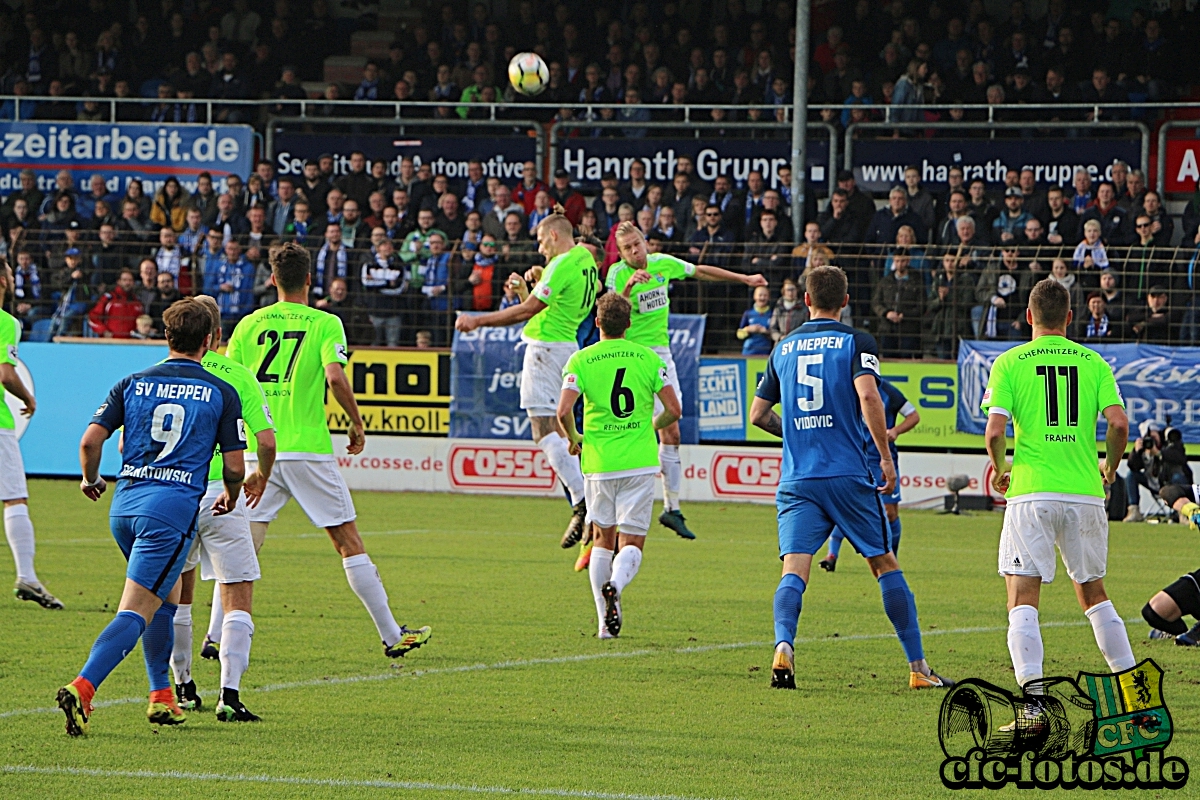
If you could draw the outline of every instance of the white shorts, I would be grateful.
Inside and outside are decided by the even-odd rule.
[[[556,416],[563,383],[562,371],[569,359],[579,349],[575,343],[545,343],[526,341],[520,388],[520,407],[531,416]]]
[[[655,474],[644,474],[618,478],[601,479],[585,476],[585,496],[589,515],[593,523],[603,528],[619,526],[620,532],[629,535],[646,535],[651,524],[655,494]]]
[[[675,363],[669,347],[664,346],[651,348],[656,354],[660,356],[666,365],[667,373],[667,383],[672,386],[679,401],[682,408],[683,401],[683,397]],[[657,395],[655,395],[654,402],[654,415],[657,416],[665,409]]]
[[[0,502],[23,499],[27,499],[28,495],[23,463],[17,437],[14,431],[6,429],[0,432]]]
[[[201,568],[200,577],[204,580],[215,580],[221,583],[234,583],[258,580],[261,576],[253,542],[244,497],[240,498],[235,509],[227,514],[213,517],[212,512],[213,503],[224,491],[223,481],[210,481],[200,504],[198,515],[198,533],[189,552],[184,568],[185,572],[199,564]]]
[[[273,521],[289,499],[294,497],[314,526],[321,528],[334,527],[354,520],[356,516],[352,498],[344,480],[334,461],[296,460],[277,460],[261,500],[255,508],[248,510],[249,522],[264,523]]]
[[[998,570],[1003,575],[1039,576],[1044,584],[1052,582],[1056,571],[1055,544],[1059,549],[1067,574],[1076,583],[1085,583],[1102,578],[1106,574],[1108,523],[1106,509],[1102,506],[1066,500],[1039,499],[1020,502],[1009,502],[1005,511],[999,547]]]

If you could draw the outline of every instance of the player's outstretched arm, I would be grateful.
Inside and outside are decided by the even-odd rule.
[[[879,490],[886,495],[894,491],[896,478],[894,464],[891,458],[888,443],[884,404],[880,396],[875,374],[860,374],[854,380],[855,391],[858,395],[862,414],[865,423],[880,455],[880,469],[886,484]]]
[[[750,421],[757,427],[768,433],[780,438],[783,436],[782,421],[778,414],[774,411],[772,402],[756,396],[753,400],[750,412]]]
[[[561,392],[557,410],[557,417],[562,427],[566,432],[569,443],[569,451],[572,456],[580,453],[583,441],[583,437],[578,431],[575,420],[574,407],[580,393],[572,389],[564,388]]]
[[[21,413],[27,417],[32,417],[36,410],[36,401],[33,394],[26,387],[12,364],[3,362],[0,366],[0,385],[24,404]]]
[[[672,386],[666,383],[657,394],[665,409],[653,420],[654,429],[659,430],[664,429],[680,419],[682,415],[681,404]]]
[[[272,471],[277,452],[276,438],[273,430],[269,429],[255,433],[256,441],[257,468],[255,472],[246,476],[243,487],[248,507],[252,508],[256,507],[262,496]]]
[[[331,391],[338,403],[350,418],[351,422],[348,432],[349,442],[347,452],[352,455],[360,454],[365,446],[365,432],[363,423],[352,388],[347,378],[343,367],[340,363],[332,362],[325,366],[326,379]]]
[[[472,331],[480,327],[502,327],[525,322],[546,308],[547,304],[531,295],[520,304],[499,311],[473,315],[460,314],[456,319],[455,326],[457,330],[464,333]]]
[[[1100,463],[1100,468],[1105,484],[1113,484],[1116,480],[1116,472],[1124,453],[1127,444],[1129,427],[1128,419],[1123,407],[1119,405],[1112,405],[1105,408],[1102,412],[1108,424],[1106,436],[1106,458]]]
[[[106,483],[99,473],[99,469],[103,450],[104,443],[111,435],[108,429],[101,425],[93,423],[89,425],[85,431],[80,444],[80,456],[82,479],[80,488],[84,495],[93,501],[97,501],[106,489]]]
[[[214,501],[212,515],[218,516],[230,513],[236,507],[237,499],[242,489],[243,481],[245,477],[244,450],[235,450],[222,453],[223,469],[222,478],[224,486],[224,492]]]
[[[1006,432],[1008,418],[1005,414],[993,412],[989,414],[985,432],[985,443],[993,467],[992,485],[993,489],[1002,494],[1007,491],[1011,478],[1011,465],[1006,456],[1007,445]]]
[[[710,265],[696,265],[696,279],[707,281],[717,281],[742,283],[749,287],[767,286],[768,282],[763,275],[757,273],[748,275],[734,272]]]

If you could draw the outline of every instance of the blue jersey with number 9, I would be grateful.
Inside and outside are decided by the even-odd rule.
[[[239,396],[232,386],[208,372],[200,363],[184,359],[172,359],[120,380],[111,390],[105,403],[97,411],[91,421],[112,432],[124,427],[122,465],[110,515],[151,517],[181,530],[189,528],[207,485],[208,468],[215,449],[226,452],[246,449],[246,437]]]
[[[879,380],[878,349],[871,335],[833,320],[819,319],[807,322],[782,339],[771,352],[765,372],[756,392],[758,397],[780,405],[784,444],[780,483],[816,478],[847,476],[870,476],[865,443],[869,435],[863,419],[853,379],[866,373]]]

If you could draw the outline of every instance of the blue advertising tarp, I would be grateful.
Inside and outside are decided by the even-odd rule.
[[[452,399],[450,409],[450,437],[457,438],[531,439],[528,416],[520,409],[520,384],[524,347],[521,337],[522,324],[501,328],[481,328],[466,334],[455,332],[452,349]],[[684,416],[680,423],[683,443],[698,442],[699,376],[699,357],[704,335],[705,319],[703,315],[672,315],[669,322],[671,348],[682,390]]]
[[[1200,442],[1200,348],[1166,347],[1131,344],[1090,346],[1111,365],[1124,400],[1131,427],[1135,428],[1142,421],[1153,420],[1179,429],[1187,443]],[[958,431],[983,435],[986,425],[986,416],[979,408],[992,364],[996,357],[1017,343],[982,341],[965,341],[961,344],[958,361],[960,394],[958,406]],[[1101,419],[1097,435],[1102,438],[1106,426]]]
[[[746,372],[746,359],[703,358],[699,367],[699,435],[701,440],[744,440],[746,436],[745,392]]]
[[[1038,186],[1070,186],[1077,168],[1086,169],[1094,180],[1111,177],[1111,167],[1115,160],[1123,160],[1133,168],[1141,166],[1140,140],[1111,138],[1039,139],[1035,141],[1020,139],[915,139],[855,140],[852,154],[853,170],[858,186],[866,191],[885,192],[892,187],[903,183],[903,172],[908,165],[916,165],[921,171],[923,186],[932,191],[946,190],[948,170],[955,166],[963,168],[966,183],[981,177],[991,189],[1003,186],[1007,169],[1033,169]]]
[[[53,192],[56,172],[65,168],[73,173],[77,189],[86,192],[91,174],[103,174],[109,193],[123,196],[131,179],[140,178],[149,194],[169,176],[176,176],[190,192],[194,190],[196,175],[208,171],[218,184],[229,174],[247,175],[253,168],[253,128],[245,125],[222,125],[55,122],[0,122],[3,144],[0,148],[0,195],[20,189],[19,172],[29,167],[38,175],[39,190]],[[120,208],[112,210],[119,216]]]
[[[327,154],[333,155],[335,176],[349,172],[348,159],[352,151],[362,151],[370,163],[382,159],[387,165],[389,175],[398,175],[401,159],[406,156],[412,157],[415,165],[429,164],[434,175],[443,174],[452,180],[463,180],[468,176],[468,161],[478,158],[482,163],[485,177],[497,176],[509,184],[521,179],[523,162],[536,159],[536,140],[526,136],[496,136],[494,130],[486,136],[419,136],[373,133],[338,135],[311,134],[286,132],[275,134],[271,157],[279,175],[300,176],[303,171],[303,161]]]

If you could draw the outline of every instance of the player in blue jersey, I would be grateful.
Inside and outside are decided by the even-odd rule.
[[[899,416],[900,422],[886,429],[890,454],[898,476],[899,452],[895,444],[895,440],[918,424],[921,418],[915,407],[893,384],[885,379],[880,379],[879,390],[884,403],[885,421],[894,423]],[[890,531],[893,555],[897,555],[901,536],[901,525],[898,508],[901,496],[898,479],[894,490],[888,495],[882,497]],[[844,536],[836,527],[829,540],[828,554],[818,565],[828,572],[835,572],[836,563]],[[872,476],[877,486],[883,486],[882,476],[878,473],[879,455],[872,438],[867,436],[867,454],[868,464],[872,469]]]
[[[846,275],[837,267],[824,266],[808,270],[805,298],[811,320],[785,337],[775,346],[751,407],[751,420],[756,426],[783,439],[783,457],[777,499],[779,540],[783,574],[774,598],[775,648],[771,686],[795,689],[794,641],[813,556],[836,525],[867,562],[880,585],[885,612],[892,622],[910,666],[910,688],[945,688],[954,683],[934,673],[925,660],[915,601],[894,556],[880,496],[892,493],[897,476],[887,443],[884,407],[878,388],[879,361],[874,337],[837,321],[848,300]],[[868,432],[881,455],[879,466],[884,485],[877,488],[867,461],[865,442]],[[783,418],[772,409],[780,403]]]
[[[118,381],[84,433],[80,447],[83,494],[95,502],[107,489],[99,470],[104,442],[117,430],[123,428],[122,466],[110,511],[111,531],[128,562],[125,585],[117,615],[94,642],[89,658],[75,680],[58,691],[57,704],[65,712],[67,732],[74,736],[86,734],[95,690],[141,639],[150,683],[149,722],[156,724],[180,724],[185,718],[175,701],[170,674],[174,615],[179,592],[177,581],[191,546],[200,499],[205,493],[210,462],[217,447],[222,455],[224,493],[213,502],[213,515],[227,514],[235,507],[244,476],[245,429],[237,390],[205,370],[201,363],[211,338],[212,319],[207,309],[190,297],[172,304],[163,315],[169,360]]]

